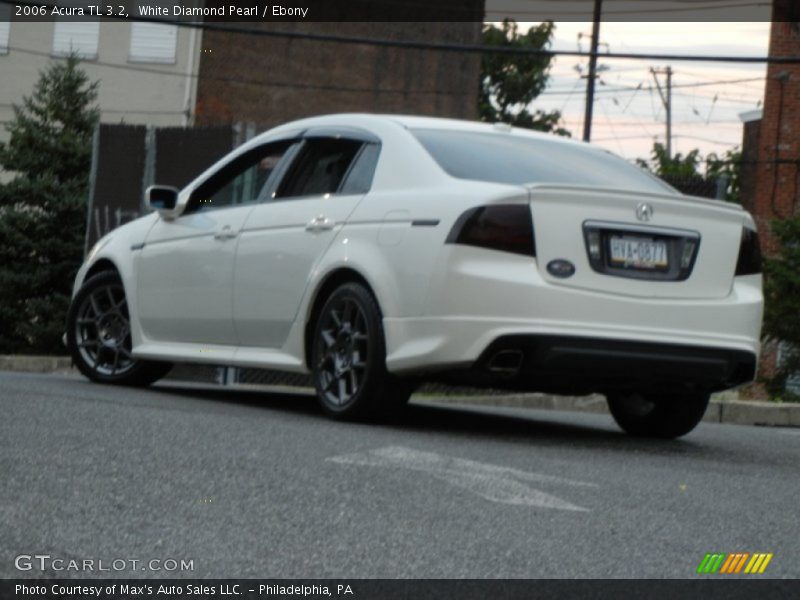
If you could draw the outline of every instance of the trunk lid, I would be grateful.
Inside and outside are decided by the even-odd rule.
[[[719,201],[680,195],[655,194],[573,186],[536,184],[527,186],[533,220],[538,267],[543,278],[552,284],[612,294],[640,297],[690,299],[720,298],[728,295],[732,287],[743,226],[747,221],[747,213],[739,206]],[[566,260],[574,266],[574,274],[567,268],[560,268]]]

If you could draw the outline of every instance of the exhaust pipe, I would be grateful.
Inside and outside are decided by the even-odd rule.
[[[506,375],[515,375],[520,371],[524,355],[521,350],[500,350],[492,356],[487,365],[489,372]]]

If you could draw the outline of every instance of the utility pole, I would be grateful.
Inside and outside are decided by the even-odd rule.
[[[670,66],[663,69],[650,69],[652,75],[655,81],[658,91],[664,105],[666,114],[666,151],[669,158],[672,158],[672,121],[671,100],[672,78],[673,71]],[[662,88],[658,76],[662,74],[666,76],[665,92]]]
[[[587,89],[585,110],[583,140],[589,142],[591,138],[591,132],[593,113],[593,108],[595,87],[597,68],[597,56],[602,4],[602,0],[595,0],[594,4],[593,21],[589,68],[587,83]]]

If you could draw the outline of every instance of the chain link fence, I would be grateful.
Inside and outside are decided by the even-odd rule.
[[[727,177],[712,178],[706,178],[699,176],[682,177],[670,175],[661,175],[660,178],[683,194],[707,198],[725,200],[727,195],[727,190],[729,181]]]

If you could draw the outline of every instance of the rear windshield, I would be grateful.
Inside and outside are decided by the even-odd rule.
[[[411,129],[413,133],[436,161],[449,174],[458,178],[510,184],[548,183],[595,186],[658,193],[677,193],[672,187],[640,168],[608,152],[598,149],[564,144],[549,140],[504,134],[431,129]]]

